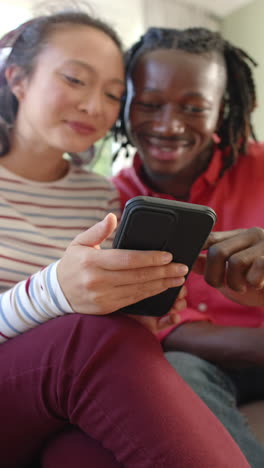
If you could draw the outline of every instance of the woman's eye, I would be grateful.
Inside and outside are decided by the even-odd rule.
[[[68,82],[69,82],[73,84],[82,85],[80,86],[85,86],[85,83],[81,80],[73,76],[68,75],[64,75],[64,76]]]
[[[123,96],[121,96],[121,97],[111,93],[105,93],[107,97],[114,101],[118,103],[121,103],[123,100]]]

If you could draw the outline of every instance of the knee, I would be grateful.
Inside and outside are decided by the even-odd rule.
[[[87,315],[74,313],[56,319],[49,322],[50,327],[54,329],[54,334],[59,342],[61,339],[64,343],[66,339],[78,338],[78,342],[79,346],[84,340],[86,346],[90,343],[92,347],[96,346],[99,342],[104,342],[127,343],[133,345],[135,348],[135,338],[137,343],[145,342],[157,344],[157,341],[153,334],[138,322],[124,315],[112,313],[112,314],[101,316]]]
[[[118,356],[118,359],[125,359],[128,355],[133,356],[133,360],[145,354],[157,353],[162,354],[160,345],[156,338],[144,327],[136,321],[120,314],[112,314],[105,316],[95,316],[79,314],[72,314],[57,318],[35,329],[34,333],[36,339],[41,338],[42,343],[46,342],[45,350],[50,352],[54,359],[70,368],[73,363],[75,368],[77,362],[81,365],[89,360],[100,361]]]
[[[50,320],[39,327],[35,328],[28,332],[40,337],[51,334],[54,338],[57,344],[64,342],[68,339],[73,337],[78,338],[79,344],[85,338],[86,345],[89,343],[96,343],[104,337],[106,339],[110,337],[124,341],[124,337],[127,340],[134,340],[136,335],[139,339],[156,341],[152,334],[144,327],[136,321],[124,315],[118,314],[112,314],[101,316],[89,315],[73,313]]]

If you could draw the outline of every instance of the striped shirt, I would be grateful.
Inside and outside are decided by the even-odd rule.
[[[72,166],[66,176],[58,181],[50,182],[38,182],[25,179],[12,173],[0,165],[0,342],[18,334],[48,319],[72,311],[59,286],[56,275],[56,268],[57,262],[72,239],[78,234],[104,218],[107,213],[112,212],[120,216],[119,198],[111,183],[100,175],[82,170]],[[111,239],[103,246],[110,247]],[[42,269],[50,264],[49,268]]]

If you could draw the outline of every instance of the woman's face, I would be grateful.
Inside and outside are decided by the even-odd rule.
[[[207,54],[199,55],[179,50],[163,49],[159,49],[146,53],[139,58],[132,73],[133,98],[131,103],[129,121],[127,126],[130,137],[137,148],[146,168],[148,173],[168,175],[185,174],[199,172],[204,159],[208,154],[207,150],[212,140],[212,136],[218,124],[223,96],[226,84],[226,77],[225,68],[222,58],[217,54]]]
[[[37,58],[33,72],[30,77],[26,77],[12,88],[19,101],[19,109],[15,129],[22,138],[35,140],[38,145],[43,145],[61,151],[77,152],[85,150],[104,135],[114,123],[118,115],[120,107],[120,101],[124,91],[124,73],[121,53],[116,45],[106,34],[92,27],[74,25],[59,29],[51,35],[46,46]]]

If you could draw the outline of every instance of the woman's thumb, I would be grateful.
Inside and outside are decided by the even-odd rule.
[[[117,220],[116,216],[112,213],[110,213],[101,221],[97,223],[92,227],[76,236],[74,240],[72,241],[71,245],[82,245],[91,247],[95,247],[99,248],[100,244],[112,234],[115,229],[117,225]]]

